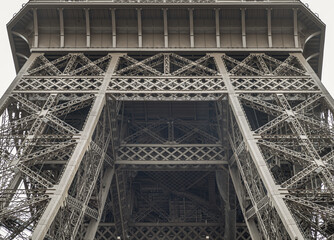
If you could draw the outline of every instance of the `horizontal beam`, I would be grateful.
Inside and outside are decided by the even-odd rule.
[[[240,52],[246,51],[247,53],[251,52],[256,53],[260,53],[264,52],[268,53],[272,52],[273,53],[277,52],[294,53],[302,53],[304,49],[300,48],[252,48],[253,47],[245,48],[236,47],[234,48],[225,47],[217,48],[207,48],[199,47],[189,48],[191,47],[183,48],[169,48],[155,47],[157,48],[150,47],[140,48],[132,47],[126,48],[122,47],[118,48],[106,47],[92,47],[88,48],[84,47],[80,47],[74,48],[75,47],[57,48],[58,47],[52,48],[35,48],[31,48],[31,52],[42,53],[56,53],[79,52],[120,52],[118,53],[127,52],[171,52],[175,53],[180,52],[189,52],[193,53],[196,52],[200,53],[215,52],[219,53]]]
[[[227,167],[224,165],[212,165],[208,164],[204,165],[177,165],[171,164],[173,165],[122,165],[123,169],[127,171],[140,171],[161,172],[161,171],[168,172],[176,172],[180,171],[185,172],[194,172],[192,171],[201,172],[214,172],[222,168],[222,166]]]
[[[200,161],[202,160],[196,161],[134,161],[128,160],[130,161],[124,160],[117,160],[115,163],[115,164],[120,165],[209,165],[207,164],[214,165],[227,165],[228,163],[229,162],[225,160],[217,161]]]
[[[204,2],[204,1],[200,3],[195,1],[192,3],[191,1],[187,2],[179,2],[176,4],[172,1],[166,1],[163,3],[158,3],[154,1],[150,3],[140,0],[135,2],[133,1],[124,1],[120,2],[104,1],[95,1],[86,1],[82,2],[78,1],[72,2],[67,2],[65,6],[71,7],[75,6],[75,7],[79,6],[80,7],[93,6],[98,8],[113,7],[113,6],[118,9],[131,8],[138,8],[139,6],[146,7],[144,6],[164,7],[168,7],[168,9],[173,9],[183,7],[194,7],[198,8],[217,7],[224,6],[229,7],[229,6],[234,8],[237,7],[260,8],[265,8],[269,6],[278,7],[289,7],[291,8],[296,7],[300,7],[305,8],[305,5],[299,1],[295,0],[288,0],[257,2],[255,6],[253,2],[247,2],[243,0],[235,1],[210,1]],[[56,8],[64,5],[64,0],[42,1],[37,0],[29,1],[28,7],[39,7],[47,5]],[[317,21],[322,21],[314,14],[311,15],[319,20]]]
[[[189,222],[185,222],[181,223],[177,222],[177,223],[170,222],[166,223],[160,222],[153,223],[147,222],[139,222],[135,223],[129,223],[128,226],[131,227],[167,227],[172,226],[170,227],[181,226],[220,226],[223,224],[219,223],[209,223]],[[104,227],[114,227],[115,225],[115,223],[110,222],[101,222],[99,225],[99,226]],[[246,224],[242,223],[237,223],[236,226],[239,227],[246,227]]]
[[[201,147],[216,147],[220,148],[223,146],[220,144],[123,144],[119,147],[136,147],[140,148],[147,147],[157,148],[155,147],[168,148],[180,148],[185,147],[183,148]]]

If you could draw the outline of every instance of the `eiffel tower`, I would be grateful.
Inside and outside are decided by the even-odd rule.
[[[0,239],[67,240],[127,240],[199,240],[203,239],[226,240],[273,240],[334,239],[334,138],[333,123],[334,101],[320,81],[322,67],[325,25],[308,7],[298,0],[219,0],[95,0],[75,1],[53,0],[30,0],[7,25],[17,75],[0,102]]]

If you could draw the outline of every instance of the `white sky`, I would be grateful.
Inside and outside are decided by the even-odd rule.
[[[28,1],[26,0],[11,0],[3,2],[2,6],[0,10],[0,51],[1,57],[0,59],[2,76],[0,79],[0,96],[2,96],[5,91],[16,75],[15,71],[7,34],[6,25],[13,16],[14,13],[18,12],[22,5]],[[308,4],[310,8],[313,12],[318,13],[323,22],[327,24],[326,38],[325,49],[324,62],[322,80],[324,84],[330,92],[333,97],[334,95],[334,76],[331,76],[331,68],[334,68],[334,63],[330,56],[334,57],[334,46],[332,46],[334,42],[334,0],[303,0],[303,2]]]

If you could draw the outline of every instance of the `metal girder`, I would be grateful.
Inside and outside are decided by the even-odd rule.
[[[216,63],[219,70],[226,82],[226,85],[229,92],[229,97],[230,105],[241,133],[243,137],[250,155],[249,157],[253,163],[252,171],[257,174],[264,186],[268,192],[267,194],[273,204],[273,207],[269,207],[269,210],[276,214],[271,217],[274,219],[280,219],[281,223],[285,228],[281,233],[287,237],[288,234],[292,238],[303,238],[303,236],[295,221],[291,221],[293,218],[286,204],[285,204],[283,196],[280,194],[278,186],[275,184],[274,179],[269,176],[271,176],[270,171],[267,167],[260,150],[256,143],[256,141],[250,129],[245,115],[242,109],[242,107],[236,94],[232,84],[231,84],[227,69],[226,69],[223,61],[226,57],[226,55],[212,54],[215,58]],[[261,215],[261,210],[256,210],[257,220],[259,223],[259,228],[264,238],[271,239],[276,233],[265,224],[264,222],[271,218],[269,216]],[[248,188],[247,192],[255,197],[262,199],[264,196],[249,188]],[[249,184],[254,180],[244,178],[244,184]],[[240,163],[238,167],[243,172],[244,167]],[[252,205],[255,207],[256,203],[254,198]],[[258,183],[252,183],[252,187],[255,184],[260,187]],[[242,199],[238,200],[242,202]],[[276,112],[277,107],[275,107]]]
[[[62,203],[65,200],[67,192],[78,168],[81,161],[84,153],[87,149],[92,135],[103,107],[105,100],[105,91],[107,87],[109,79],[113,73],[118,63],[120,54],[113,54],[111,61],[106,74],[104,78],[104,82],[95,100],[91,111],[86,122],[85,128],[76,147],[70,160],[59,183],[55,188],[55,194],[52,195],[50,201],[37,225],[35,230],[33,234],[33,239],[43,239],[49,228],[56,214],[59,210]]]
[[[210,164],[210,161],[221,162],[225,159],[224,152],[220,144],[214,145],[210,145],[204,146],[192,144],[193,145],[173,145],[167,146],[143,145],[139,144],[137,145],[121,145],[117,155],[118,155],[117,162],[121,163],[124,161],[131,163],[131,161],[136,162],[141,162],[149,165],[151,161],[163,163],[167,161],[169,164],[174,162],[176,163],[180,161],[185,162],[189,162],[196,163],[196,161],[204,161]]]
[[[142,61],[138,61],[135,59],[127,55],[124,55],[123,58],[127,60],[133,64],[130,66],[117,71],[116,73],[119,74],[121,74],[132,69],[137,68],[135,67],[140,67],[158,76],[163,74],[157,70],[146,64],[147,63],[160,57],[160,56],[164,56],[162,54],[158,54],[154,56],[149,58]]]
[[[320,233],[327,237],[333,234],[330,228],[324,229],[319,222],[331,222],[332,201],[330,200],[333,190],[333,172],[327,162],[332,157],[332,149],[331,140],[325,140],[332,135],[332,127],[333,101],[326,92],[314,73],[301,55],[292,54],[283,61],[278,60],[268,55],[263,55],[262,59],[258,59],[258,66],[265,70],[267,62],[261,61],[266,60],[277,65],[270,73],[272,79],[276,78],[273,83],[295,78],[297,75],[300,80],[306,76],[307,80],[301,82],[293,80],[280,91],[265,93],[267,81],[265,77],[257,77],[257,73],[244,66],[236,65],[239,69],[232,71],[232,66],[228,64],[230,74],[235,75],[243,73],[243,76],[231,76],[233,89],[238,90],[240,101],[249,108],[242,109],[246,118],[246,125],[251,125],[254,130],[251,134],[255,134],[257,145],[261,151],[278,188],[282,188],[286,192],[282,195],[286,206],[299,224],[305,226],[299,229],[304,236],[316,235]],[[289,91],[296,88],[305,89],[301,92],[290,95]],[[263,117],[259,119],[261,114],[254,111],[255,110],[277,117]],[[265,212],[270,215],[272,211],[265,210],[261,215],[266,222]],[[276,234],[280,227],[268,230]],[[230,159],[232,163],[238,162],[238,158],[234,157]],[[255,210],[249,211],[249,216],[255,216]],[[317,216],[313,211],[317,212],[321,208],[322,213]],[[242,118],[238,117],[233,121],[242,122]],[[233,137],[235,142],[239,144],[240,139]],[[244,168],[248,166],[239,164],[239,168]],[[313,189],[304,194],[304,189]],[[271,85],[278,88],[284,85]],[[239,148],[234,151],[240,155]],[[254,121],[257,121],[257,127],[254,127]],[[255,94],[250,90],[255,88]],[[316,206],[320,201],[322,206]],[[281,109],[274,113],[274,109]],[[252,114],[248,109],[254,110]],[[317,133],[323,134],[317,137]],[[247,134],[246,139],[251,138]],[[229,90],[229,85],[225,84]],[[250,167],[248,171],[254,168]]]
[[[113,167],[109,167],[105,172],[103,178],[103,183],[102,195],[100,204],[102,209],[98,212],[98,216],[97,219],[91,219],[88,226],[87,225],[87,230],[84,238],[85,240],[89,240],[94,238],[96,234],[102,215],[102,212],[105,205],[106,204],[107,196],[110,190],[111,184],[114,174],[114,169]]]
[[[186,57],[172,53],[162,53],[151,56],[128,56],[124,54],[111,54],[93,57],[79,53],[63,55],[58,58],[48,56],[38,57],[18,80],[1,116],[3,123],[0,128],[1,172],[0,216],[10,216],[12,221],[20,213],[16,220],[22,227],[6,225],[12,237],[25,229],[35,227],[33,239],[94,239],[104,239],[121,236],[137,238],[188,235],[193,238],[202,237],[198,231],[205,219],[210,220],[207,225],[212,227],[217,221],[210,206],[216,201],[212,176],[206,180],[207,175],[193,179],[187,179],[191,184],[182,190],[175,190],[183,180],[183,172],[178,177],[164,178],[156,171],[175,173],[182,171],[201,171],[205,173],[228,166],[243,216],[235,217],[245,221],[249,231],[235,223],[228,224],[228,215],[237,212],[235,206],[214,207],[226,215],[218,229],[204,229],[211,238],[220,239],[225,230],[225,236],[236,235],[236,239],[249,239],[249,234],[255,239],[275,239],[304,238],[318,233],[329,237],[333,234],[331,228],[333,216],[333,145],[332,134],[333,102],[309,68],[302,66],[304,60],[296,54],[285,57],[265,54],[252,54],[242,57],[235,57],[217,53]],[[174,217],[165,206],[175,210],[184,203],[184,215],[199,214],[203,222],[175,224],[186,216]],[[150,178],[150,184],[142,185],[148,196],[133,187],[148,178],[135,178],[144,172]],[[180,102],[181,109],[173,110],[171,106],[161,102],[137,104],[140,100]],[[136,221],[158,219],[165,221],[155,228],[148,222],[142,226]],[[209,190],[207,200],[195,193],[196,187]],[[167,191],[170,196],[167,206],[159,197],[165,196]],[[228,194],[221,194],[224,204],[234,204],[227,199]],[[216,103],[199,102],[184,106],[185,102],[204,100]],[[156,187],[159,180],[169,185]],[[231,186],[223,185],[223,193]],[[119,100],[134,101],[124,104]],[[228,234],[229,225],[234,228]],[[221,178],[219,184],[226,184]]]

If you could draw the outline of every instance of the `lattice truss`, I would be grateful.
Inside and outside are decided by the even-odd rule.
[[[97,91],[102,84],[103,76],[110,61],[111,57],[107,55],[103,57],[93,56],[88,57],[83,54],[75,54],[71,53],[61,57],[57,56],[48,56],[48,58],[43,55],[37,58],[31,67],[21,79],[15,88],[15,90],[27,92],[32,91],[34,92],[39,91],[43,92],[48,91],[80,91],[78,92],[87,91]]]
[[[125,108],[123,116],[123,121],[121,143],[118,153],[117,160],[119,163],[124,162],[129,162],[146,164],[171,163],[188,163],[195,164],[200,162],[208,164],[225,160],[225,149],[222,147],[221,140],[218,135],[217,121],[215,111],[215,105],[211,103],[203,103],[199,104],[191,103],[172,103],[150,104],[142,102],[138,103],[125,104]],[[195,120],[193,111],[187,111],[172,114],[174,108],[179,109],[195,108],[199,108],[196,112],[201,112],[203,118],[197,121]],[[166,109],[170,110],[162,113],[160,109]],[[144,116],[140,109],[146,109]],[[133,111],[135,107],[139,111]]]
[[[226,227],[224,216],[226,206],[220,196],[216,187],[215,171],[136,171],[125,174],[120,169],[116,179],[118,185],[123,186],[122,191],[127,197],[121,200],[131,207],[122,210],[122,215],[115,208],[112,190],[108,200],[111,204],[106,205],[102,216],[102,220],[96,233],[96,239],[117,239],[117,237],[126,238],[135,240],[154,239],[204,239],[208,236],[211,239],[227,239],[224,234]],[[247,228],[244,224],[238,223],[236,230],[236,239],[245,240],[250,238]],[[125,180],[118,181],[120,175],[127,176]],[[118,219],[117,215],[123,217],[122,223],[118,223]],[[125,233],[116,229],[123,226]],[[243,220],[241,215],[236,218]],[[128,220],[124,219],[126,215]]]
[[[218,134],[217,119],[215,112],[215,104],[208,102],[198,104],[191,102],[176,103],[170,102],[158,103],[132,102],[123,104],[120,143],[117,153],[116,163],[120,165],[125,164],[139,170],[130,171],[125,167],[116,169],[115,180],[107,201],[111,205],[106,205],[102,217],[102,221],[96,235],[96,239],[107,239],[120,237],[126,239],[151,239],[162,237],[181,239],[199,238],[210,236],[215,239],[222,239],[224,235],[224,205],[215,187],[214,171],[204,171],[212,162],[222,164],[225,152]],[[172,108],[183,109],[205,109],[205,111],[197,121],[193,111],[174,112]],[[217,200],[207,200],[208,185],[212,186],[209,194]],[[189,171],[184,172],[176,171],[182,168]],[[154,167],[151,173],[146,166]],[[210,173],[211,179],[209,185],[207,177]],[[212,227],[205,227],[209,221]],[[168,224],[160,226],[157,222]],[[161,111],[161,109],[169,109],[169,111]],[[201,171],[195,173],[196,169]]]
[[[222,180],[208,175],[209,171],[200,171],[200,161],[215,163],[229,159],[229,169],[240,205],[236,218],[235,233],[238,239],[250,239],[250,235],[242,222],[265,239],[291,239],[282,211],[278,205],[273,204],[267,182],[272,178],[283,197],[285,206],[289,210],[303,235],[307,239],[326,239],[334,235],[333,192],[333,104],[322,92],[322,86],[308,72],[295,55],[283,56],[271,56],[263,54],[251,54],[245,57],[214,54],[202,56],[180,56],[176,54],[157,54],[153,56],[130,56],[118,54],[110,54],[103,56],[76,54],[60,56],[33,55],[6,101],[1,103],[0,150],[1,160],[0,185],[0,232],[4,239],[27,239],[36,228],[36,235],[45,230],[43,223],[48,223],[46,239],[83,239],[95,225],[97,239],[111,239],[119,236],[140,239],[158,238],[162,235],[182,239],[199,239],[206,235],[215,239],[226,238],[227,220],[228,213],[239,208],[232,191],[227,197],[221,193],[227,190],[218,184]],[[188,102],[205,101],[204,107],[210,110],[206,121],[196,114],[193,120],[181,110],[190,108],[186,103],[177,114],[159,116],[147,114],[136,117],[135,108],[143,104],[143,112],[150,112],[143,100],[169,102],[179,101]],[[133,171],[122,168],[114,168],[115,161],[119,164],[154,166],[156,170],[162,162],[169,170],[192,167],[192,174],[171,171],[167,173],[146,170]],[[266,176],[261,173],[252,147],[259,150],[269,172]],[[256,139],[256,146],[249,146],[246,136]],[[141,192],[135,187],[138,176],[143,187]],[[224,66],[217,67],[217,55]],[[210,196],[208,186],[211,190],[211,201],[200,195]],[[195,182],[196,190],[186,186]],[[167,225],[177,221],[188,224]],[[243,116],[247,121],[247,127],[242,125]],[[166,225],[149,225],[158,221]],[[200,225],[210,221],[210,226]],[[216,211],[209,208],[213,203]],[[159,112],[168,112],[164,107]],[[50,221],[44,216],[53,216]],[[94,222],[102,222],[98,227]]]
[[[88,57],[82,54],[69,54],[61,57],[39,55],[34,57],[33,61],[26,69],[23,75],[14,88],[11,95],[1,105],[0,150],[1,154],[0,191],[0,235],[5,239],[28,239],[41,217],[58,185],[64,178],[68,178],[65,173],[82,138],[82,133],[87,128],[86,122],[91,113],[91,109],[97,96],[84,90],[98,90],[111,59],[111,55],[100,57],[92,56]],[[112,157],[107,157],[106,153],[111,141],[111,124],[107,124],[115,109],[113,101],[108,101],[102,113],[91,140],[88,144],[90,148],[84,155],[71,187],[68,192],[64,205],[59,212],[48,234],[50,239],[64,239],[75,235],[80,225],[86,218],[95,219],[99,216],[99,207],[98,197],[100,186],[99,179],[104,173],[100,171],[104,165],[113,165]],[[64,220],[70,215],[70,223]]]
[[[217,240],[221,239],[221,233],[222,231],[221,226],[217,225],[218,226],[207,224],[207,226],[165,226],[161,227],[157,226],[135,226],[131,227],[131,231],[136,233],[130,237],[133,239],[157,239],[162,238],[167,236],[168,239],[188,240],[199,239],[204,239],[208,236],[212,238]],[[107,240],[111,239],[115,239],[118,237],[115,233],[115,227],[111,225],[100,225],[97,232],[96,239]],[[236,240],[249,240],[250,238],[247,228],[247,226],[243,224],[239,224],[237,227],[237,231]]]
[[[260,149],[275,182],[285,193],[284,199],[300,229],[306,239],[331,239],[334,235],[334,206],[333,197],[334,193],[333,162],[334,155],[333,148],[333,105],[320,90],[319,84],[309,74],[301,64],[297,57],[291,56],[276,58],[261,54],[262,55],[250,55],[243,59],[233,58],[225,55],[222,57],[234,88],[239,92],[239,100],[241,104],[254,138],[258,139],[257,144]],[[247,218],[256,218],[258,230],[269,239],[290,239],[285,231],[276,209],[271,206],[267,198],[267,191],[245,144],[245,140],[240,131],[237,121],[231,112],[229,132],[230,143],[234,153],[231,161],[238,169],[238,173],[243,181],[242,187],[247,194],[249,200],[244,203],[244,209],[251,209],[257,205],[258,211],[247,211],[245,214]]]
[[[226,93],[226,88],[220,75],[219,76],[213,60],[209,55],[199,56],[191,56],[185,57],[172,53],[160,53],[152,56],[137,57],[125,55],[120,60],[119,68],[111,80],[108,90],[117,100],[129,100],[140,101],[144,100],[175,101],[187,101],[216,100],[224,93]]]

